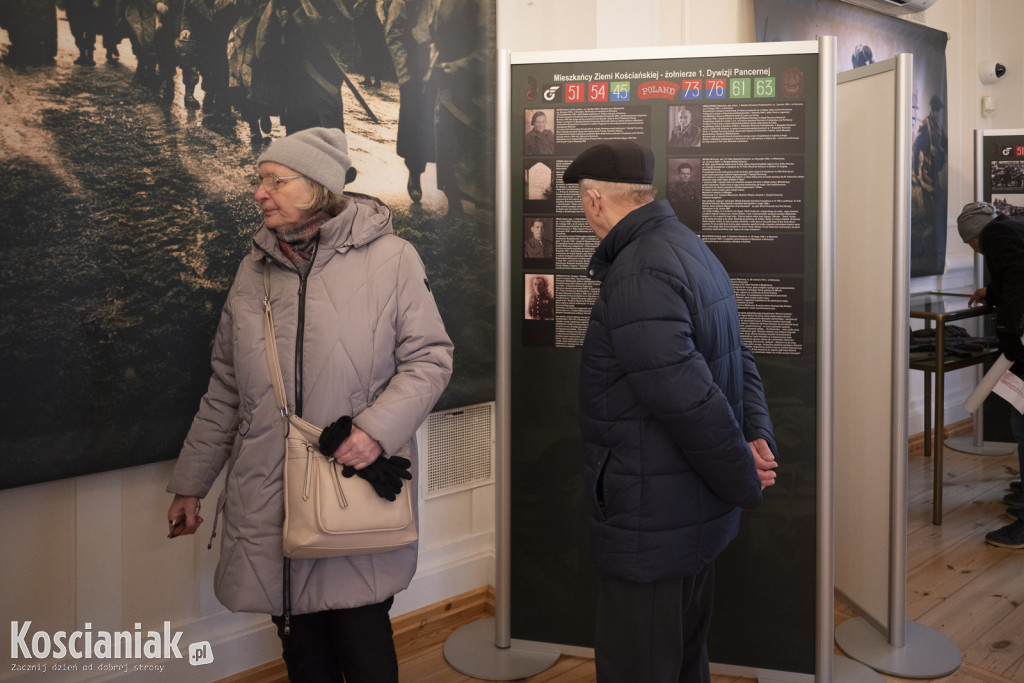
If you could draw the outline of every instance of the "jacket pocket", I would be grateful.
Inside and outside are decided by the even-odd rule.
[[[593,470],[589,488],[589,497],[594,515],[600,519],[604,519],[606,515],[607,489],[606,484],[606,476],[610,452],[608,449],[600,449],[595,455]]]

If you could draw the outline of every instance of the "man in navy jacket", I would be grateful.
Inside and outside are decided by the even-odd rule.
[[[564,171],[563,182],[579,183],[583,212],[600,243],[590,263],[590,277],[603,283],[591,315],[582,350],[579,397],[587,489],[591,511],[590,538],[593,560],[600,576],[595,643],[598,682],[709,681],[706,641],[713,594],[713,561],[738,532],[740,509],[758,506],[764,488],[775,482],[775,443],[762,385],[752,355],[740,338],[737,306],[728,274],[700,238],[679,221],[666,201],[654,201],[652,151],[635,143],[617,141],[590,146]]]

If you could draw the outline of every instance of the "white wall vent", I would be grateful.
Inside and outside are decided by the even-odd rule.
[[[494,430],[494,403],[488,403],[432,413],[428,418],[426,428],[425,466],[421,468],[423,481],[422,494],[424,498],[431,498],[493,483],[495,439]]]

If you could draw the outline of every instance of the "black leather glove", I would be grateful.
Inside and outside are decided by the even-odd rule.
[[[342,473],[344,477],[350,477],[358,475],[370,483],[379,496],[393,502],[401,490],[404,480],[411,480],[412,476],[410,471],[411,461],[401,456],[396,456],[389,458],[382,455],[375,461],[363,469],[359,470],[347,465],[343,467]]]
[[[1019,335],[1014,334],[997,330],[999,349],[1002,354],[1009,360],[1013,362],[1024,360],[1024,346]]]
[[[352,418],[349,416],[342,416],[325,428],[322,432],[319,439],[319,445],[320,451],[326,458],[333,458],[333,454],[341,444],[350,434],[352,426]]]

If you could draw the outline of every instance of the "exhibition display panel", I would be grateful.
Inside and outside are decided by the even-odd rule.
[[[577,154],[601,140],[633,140],[653,148],[656,160],[654,185],[683,221],[702,237],[732,276],[744,340],[754,351],[776,427],[782,475],[758,510],[744,514],[739,536],[716,562],[716,609],[709,645],[714,671],[784,679],[830,678],[833,666],[831,540],[830,511],[832,265],[835,62],[834,38],[811,42],[508,54],[499,92],[498,213],[498,556],[494,647],[511,651],[585,653],[592,647],[596,577],[587,548],[587,520],[576,397],[579,350],[599,284],[588,277],[588,262],[597,244],[583,214],[576,186],[561,183],[561,174]]]

